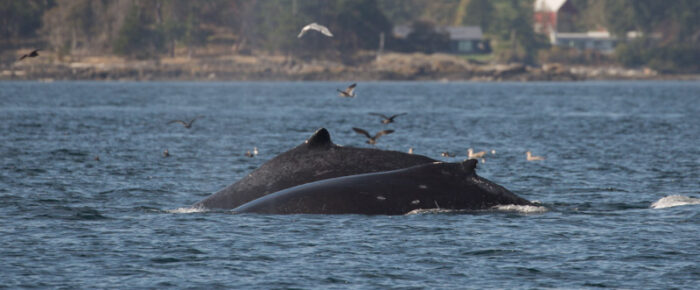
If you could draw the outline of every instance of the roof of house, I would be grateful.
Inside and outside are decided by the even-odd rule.
[[[607,40],[605,39],[615,40],[616,38],[610,35],[610,33],[606,31],[587,31],[589,32],[575,33],[555,33],[556,38],[561,39],[581,39],[602,40]]]
[[[481,40],[483,36],[481,28],[477,26],[449,26],[445,27],[436,27],[437,30],[445,32],[449,35],[451,40]],[[412,29],[409,25],[398,25],[393,27],[393,32],[394,36],[404,38],[411,33]]]
[[[555,12],[559,10],[568,0],[535,0],[534,9],[536,11],[544,11]]]
[[[478,40],[482,39],[483,35],[481,28],[477,26],[450,26],[442,28],[449,34],[451,40]]]

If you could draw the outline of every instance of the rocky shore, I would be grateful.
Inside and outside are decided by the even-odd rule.
[[[267,55],[248,56],[244,55],[236,55],[205,58],[164,58],[159,60],[139,61],[110,56],[102,57],[65,58],[60,61],[50,56],[38,57],[21,61],[7,62],[0,66],[0,80],[41,80],[45,81],[60,80],[167,81],[274,81],[325,80],[354,81],[391,80],[482,81],[567,81],[590,80],[699,79],[698,75],[663,75],[647,68],[637,69],[629,69],[618,67],[584,66],[570,66],[559,64],[546,64],[539,66],[531,66],[517,63],[507,64],[484,64],[472,62],[458,56],[443,54],[409,54],[387,53],[378,58],[372,57],[358,65],[349,65],[338,62],[324,61],[313,61],[305,62],[283,56]]]

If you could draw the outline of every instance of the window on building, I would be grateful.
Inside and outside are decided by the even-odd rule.
[[[471,41],[459,41],[458,46],[458,51],[463,52],[472,52],[473,50],[473,46]]]

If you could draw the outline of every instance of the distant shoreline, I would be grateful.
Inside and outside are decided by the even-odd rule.
[[[373,58],[359,65],[346,65],[338,62],[322,61],[304,62],[279,56],[249,56],[237,55],[213,58],[165,58],[158,61],[150,60],[144,61],[128,60],[111,56],[105,57],[87,57],[58,61],[50,57],[37,58],[0,66],[0,80],[27,80],[50,81],[76,80],[117,81],[474,81],[487,82],[510,81],[574,81],[597,80],[700,80],[700,75],[677,75],[661,74],[647,68],[631,69],[614,66],[581,66],[557,64],[546,64],[539,66],[531,66],[520,64],[475,64],[457,56],[444,54],[409,54],[388,53],[377,59]]]

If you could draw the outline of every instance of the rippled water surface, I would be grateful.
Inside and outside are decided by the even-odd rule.
[[[0,82],[0,286],[88,288],[98,287],[305,288],[696,288],[700,281],[700,205],[693,204],[700,196],[700,86],[699,82],[468,83],[359,83],[355,99],[338,98],[334,92],[348,83],[200,83]],[[224,212],[189,212],[183,209],[242,177],[267,160],[303,142],[319,127],[329,128],[334,142],[348,146],[370,146],[350,128],[359,127],[375,132],[390,126],[396,133],[379,138],[378,148],[405,151],[412,146],[416,153],[447,161],[462,161],[468,148],[497,151],[478,166],[478,173],[525,198],[540,201],[549,211],[538,213],[491,211],[460,213],[423,213],[404,216],[234,215]],[[368,112],[394,113],[409,112],[389,125],[383,125]],[[203,115],[189,130],[167,121]],[[547,157],[543,162],[526,162],[525,151]],[[253,159],[242,155],[255,146],[261,153]],[[439,157],[444,150],[458,154],[455,158]],[[678,202],[654,208],[651,203]],[[165,148],[172,154],[168,159],[161,156]]]

